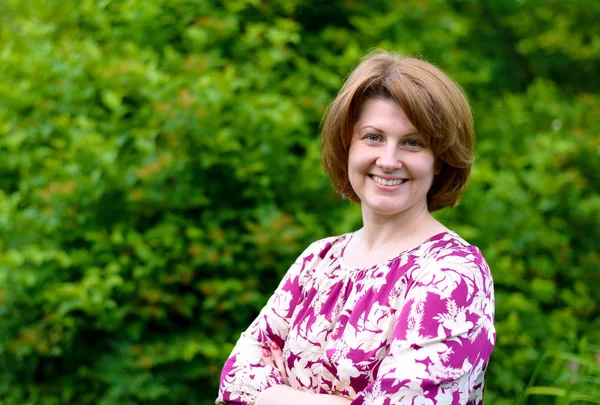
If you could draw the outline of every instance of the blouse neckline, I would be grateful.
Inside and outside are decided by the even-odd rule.
[[[371,265],[358,267],[345,265],[344,254],[346,248],[356,231],[344,235],[345,240],[341,248],[338,258],[339,263],[343,268],[351,271],[366,270],[377,268],[388,265],[391,262],[419,248],[423,245],[432,241],[440,239],[445,235],[458,236],[457,234],[452,231],[445,231],[435,234],[423,241],[415,245],[400,252],[393,257],[382,262]]]

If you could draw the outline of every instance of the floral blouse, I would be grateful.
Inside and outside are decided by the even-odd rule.
[[[324,239],[311,244],[291,267],[275,292],[257,318],[241,336],[222,371],[219,395],[215,404],[232,404],[255,405],[266,388],[285,382],[277,368],[261,365],[261,350],[272,340],[282,347],[285,366],[292,388],[315,393],[340,395],[352,400],[352,405],[366,404],[383,405],[482,404],[485,371],[495,342],[493,281],[487,264],[478,248],[466,242],[453,232],[443,232],[386,262],[369,268],[352,268],[344,264],[343,253],[352,233]]]

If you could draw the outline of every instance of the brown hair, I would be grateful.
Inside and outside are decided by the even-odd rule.
[[[327,111],[321,133],[321,157],[324,170],[330,177],[337,191],[356,203],[360,201],[350,184],[348,176],[348,154],[355,123],[358,119],[364,102],[369,99],[388,99],[397,103],[417,130],[424,136],[433,151],[438,169],[427,197],[428,208],[431,212],[449,206],[455,206],[466,188],[473,160],[474,132],[472,114],[464,91],[449,77],[433,65],[423,60],[407,57],[394,53],[377,51],[366,56],[350,75]]]

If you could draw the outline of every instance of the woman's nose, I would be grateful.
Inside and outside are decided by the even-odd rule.
[[[382,148],[379,156],[376,163],[385,172],[392,172],[402,166],[401,162],[399,158],[397,149],[391,145],[386,145],[386,147]]]

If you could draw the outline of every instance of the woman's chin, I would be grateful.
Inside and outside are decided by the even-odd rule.
[[[388,198],[371,198],[361,203],[363,215],[371,215],[386,216],[386,217],[410,214],[418,215],[422,208],[426,210],[427,205],[425,200],[421,203],[412,201],[400,200],[396,199],[392,200]]]
[[[400,206],[397,204],[363,204],[363,213],[366,214],[376,215],[383,216],[393,216],[401,213],[405,211],[405,207]]]

